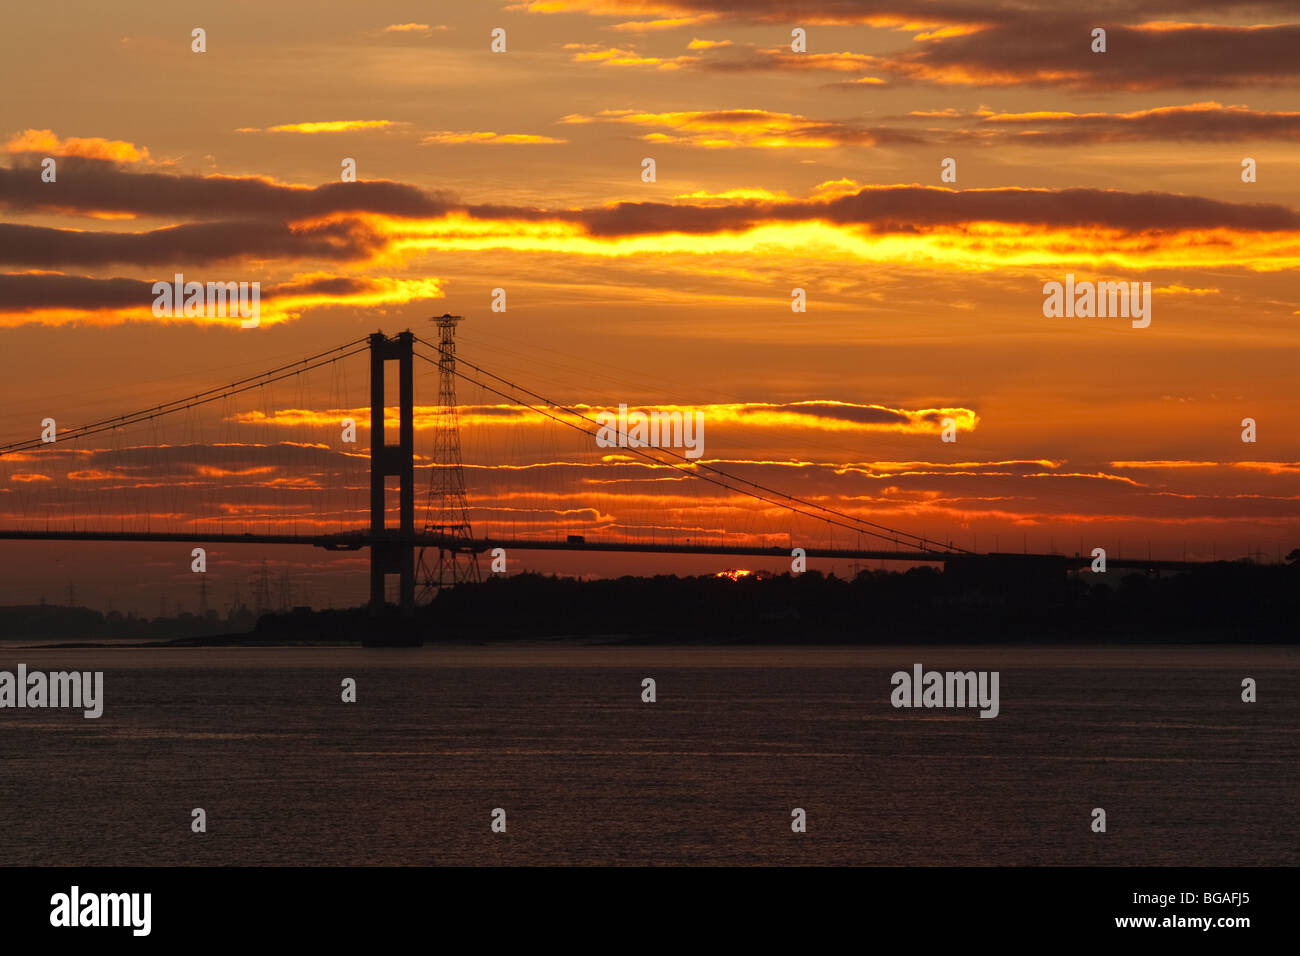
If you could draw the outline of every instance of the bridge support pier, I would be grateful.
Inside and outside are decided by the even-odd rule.
[[[399,607],[402,618],[413,618],[415,609],[414,488],[413,457],[413,332],[407,331],[390,338],[381,333],[370,334],[371,435],[370,440],[371,517],[370,608],[372,618],[383,615],[386,609],[385,582],[388,574],[398,574],[400,585]],[[397,361],[399,380],[398,396],[399,418],[397,444],[387,444],[384,426],[385,398],[385,366],[387,361]],[[398,525],[396,529],[387,526],[388,479],[396,476],[398,485]]]

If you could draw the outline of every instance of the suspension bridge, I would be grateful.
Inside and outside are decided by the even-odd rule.
[[[303,545],[334,551],[369,551],[370,609],[376,617],[392,613],[386,596],[389,577],[397,578],[397,614],[411,618],[419,595],[433,595],[439,588],[480,579],[478,557],[499,548],[510,552],[551,551],[734,556],[791,559],[791,547],[772,547],[764,541],[733,544],[722,541],[621,539],[569,533],[558,537],[476,535],[470,521],[456,386],[461,382],[594,439],[600,424],[582,407],[566,405],[456,355],[455,333],[460,316],[436,317],[437,341],[427,340],[408,330],[391,336],[380,332],[231,383],[132,412],[0,446],[0,457],[21,455],[33,460],[43,451],[92,437],[187,414],[363,354],[369,356],[370,440],[368,454],[369,522],[363,527],[330,532],[265,531],[228,532],[207,527],[167,531],[74,527],[0,527],[0,540],[41,541],[165,542],[203,544]],[[759,483],[707,462],[687,458],[671,448],[639,446],[628,441],[626,452],[687,477],[858,538],[872,538],[879,547],[802,546],[806,558],[940,564],[1002,561],[1010,574],[1029,560],[1068,571],[1089,566],[1091,558],[1080,555],[980,553],[894,527]],[[417,526],[414,371],[417,360],[437,367],[439,391],[424,522]],[[1109,567],[1150,571],[1188,569],[1197,561],[1111,557]],[[396,431],[392,436],[386,401],[391,373],[396,372]],[[396,509],[389,497],[396,482]]]

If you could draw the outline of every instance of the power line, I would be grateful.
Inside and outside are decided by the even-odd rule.
[[[861,518],[732,474],[722,469],[689,459],[672,449],[658,448],[654,449],[679,461],[666,461],[647,452],[637,445],[628,445],[635,454],[655,464],[668,466],[717,486],[835,526],[898,544],[902,543],[932,554],[967,551],[950,544],[945,549],[932,547],[928,538]],[[282,366],[189,396],[112,418],[105,419],[66,429],[58,438],[67,441],[148,421],[217,401],[334,363],[367,350],[367,338],[361,338]],[[600,428],[600,423],[572,408],[552,401],[538,393],[458,357],[458,363],[544,404],[540,409],[455,368],[454,375],[509,401],[519,403],[544,416],[590,436],[597,434],[582,426],[552,413],[551,408]],[[37,438],[0,445],[0,455],[42,447],[50,443]],[[415,340],[443,355],[443,349],[416,336]],[[416,356],[431,364],[440,365],[439,361],[415,351]],[[700,472],[709,472],[717,478]]]
[[[683,463],[665,462],[632,444],[628,449],[654,463],[668,466],[733,492],[738,492],[781,508],[859,533],[898,543],[899,535],[920,542],[919,548],[926,553],[944,553],[926,546],[926,538],[839,512],[749,480],[736,477],[723,470],[692,461],[671,449],[660,448],[656,449],[677,458]],[[562,405],[486,370],[457,356],[457,362],[534,398],[548,407],[538,408],[532,405],[463,373],[456,369],[456,375],[509,401],[523,404],[542,415],[588,435],[596,434],[582,426],[551,413],[546,408],[557,409],[598,427],[598,422],[569,407]],[[735,487],[696,471],[703,468],[727,480],[747,485],[803,505],[859,523],[852,525],[775,500],[758,493]],[[416,356],[431,364],[439,364],[436,360],[415,351]],[[415,340],[440,352],[437,347],[417,336]],[[858,526],[859,524],[881,529],[885,534]]]
[[[335,354],[367,340],[360,339],[281,367],[222,386],[205,390],[187,398],[178,399],[135,412],[66,429],[57,437],[65,442],[114,429],[140,423],[223,399],[328,365],[367,350],[366,345],[341,354]],[[36,438],[0,446],[0,455],[42,447],[51,443]],[[332,356],[312,364],[306,364],[324,356]]]
[[[900,536],[920,542],[923,550],[935,550],[924,546],[928,538],[880,524],[815,503],[747,479],[740,478],[722,470],[702,463],[694,462],[670,449],[659,449],[696,468],[702,468],[723,476],[733,481],[740,482],[781,497],[860,524],[886,531],[893,537],[894,543],[898,543],[896,538]],[[575,410],[553,402],[533,391],[495,374],[461,358],[459,361],[475,370],[522,392],[554,408],[558,408],[593,424],[599,425],[599,423]],[[950,545],[947,550],[969,553],[966,549]],[[416,340],[439,351],[437,347],[417,336]],[[872,534],[864,529],[853,528],[863,533]],[[656,461],[651,456],[642,455]],[[489,389],[499,395],[502,393]],[[885,537],[880,534],[875,537]]]

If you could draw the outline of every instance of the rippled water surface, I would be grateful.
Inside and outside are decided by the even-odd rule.
[[[105,716],[88,721],[77,711],[0,709],[0,864],[588,864],[592,863],[889,864],[1141,864],[1236,865],[1300,863],[1300,656],[1295,649],[1158,647],[1117,649],[496,647],[419,649],[24,649],[0,644],[0,670],[104,670]],[[890,675],[919,661],[928,669],[1000,671],[1001,714],[990,721],[973,710],[903,710],[890,707]],[[358,703],[340,702],[344,677],[357,679]],[[1258,703],[1241,702],[1242,678],[1258,681]],[[657,680],[657,703],[641,703],[642,678]],[[808,832],[791,833],[791,809],[807,811]],[[206,809],[208,833],[189,830],[194,807]],[[1094,806],[1107,811],[1107,833],[1089,830]],[[507,833],[491,833],[490,813],[506,809]]]

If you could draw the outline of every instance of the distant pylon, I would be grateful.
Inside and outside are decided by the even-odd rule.
[[[435,318],[439,331],[439,401],[434,433],[433,456],[424,533],[441,535],[450,540],[438,547],[436,559],[430,553],[433,548],[422,548],[419,557],[418,579],[423,600],[433,600],[440,588],[468,581],[476,582],[481,580],[477,554],[473,547],[461,453],[455,374],[455,329],[462,317],[446,314]]]
[[[266,561],[263,560],[260,570],[256,573],[254,585],[254,610],[258,615],[272,611],[271,600],[270,581]]]

